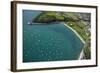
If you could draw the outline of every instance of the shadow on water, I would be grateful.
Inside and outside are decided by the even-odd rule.
[[[55,22],[41,23],[32,22],[28,22],[27,24],[32,25],[50,25],[59,24],[63,22],[57,22],[59,21]]]

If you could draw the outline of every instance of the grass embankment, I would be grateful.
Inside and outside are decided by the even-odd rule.
[[[89,30],[88,30],[90,27],[85,21],[80,18],[80,16],[75,13],[71,12],[61,12],[47,11],[42,11],[44,12],[40,13],[41,14],[37,16],[33,21],[33,22],[44,23],[48,23],[58,21],[63,21],[64,22],[78,33],[82,38],[85,42],[84,51],[85,57],[86,59],[90,59],[91,57],[90,42],[91,38],[90,40],[90,35],[91,35]]]
[[[58,12],[41,12],[43,13],[39,13],[41,14],[39,15],[32,21],[35,22],[42,23],[40,22],[44,23],[48,23],[57,21],[61,21],[62,20],[63,22],[64,18],[64,17],[58,14],[56,13]]]

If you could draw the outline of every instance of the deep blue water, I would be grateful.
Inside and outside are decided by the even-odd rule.
[[[62,23],[57,23],[45,24],[41,24],[39,25],[34,23],[33,25],[29,25],[28,22],[35,18],[39,13],[40,15],[40,11],[27,10],[23,10],[23,60],[24,64],[26,62],[32,62],[49,61],[54,61],[71,60],[77,60],[84,45],[80,39],[79,39],[73,31],[68,28]]]

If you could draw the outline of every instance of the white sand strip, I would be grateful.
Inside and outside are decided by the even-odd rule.
[[[82,59],[84,55],[84,51],[82,50],[78,59],[81,60]]]

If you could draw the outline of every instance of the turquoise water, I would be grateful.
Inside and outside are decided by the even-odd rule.
[[[43,24],[39,24],[41,25],[37,24],[29,25],[28,22],[35,18],[39,13],[40,15],[40,11],[27,10],[23,10],[23,60],[24,64],[26,62],[32,62],[49,61],[54,61],[71,60],[77,60],[79,58],[80,52],[81,52],[84,45],[82,42],[76,35],[73,31],[68,28],[62,23],[57,23]]]

